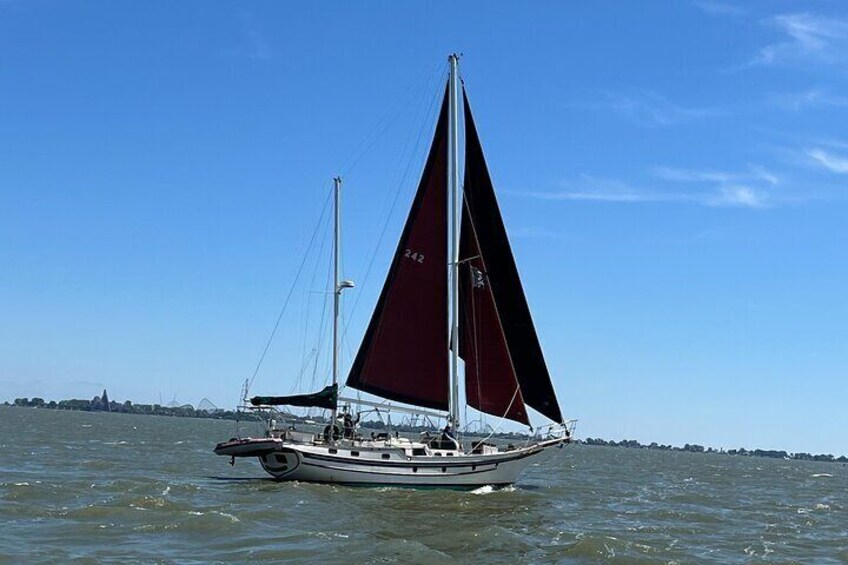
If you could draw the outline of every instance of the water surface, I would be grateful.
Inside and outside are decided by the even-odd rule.
[[[68,412],[0,406],[0,563],[112,562],[197,563],[262,562],[345,563],[518,563],[848,563],[848,467],[840,464],[580,446],[557,450],[545,461],[530,468],[514,488],[466,491],[338,487],[269,481],[257,463],[241,460],[233,467],[210,451],[216,442],[234,436],[235,422],[115,414]]]

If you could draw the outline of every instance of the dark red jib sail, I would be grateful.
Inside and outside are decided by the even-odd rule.
[[[347,380],[348,386],[388,399],[419,406],[442,410],[448,410],[448,378],[447,212],[447,140],[448,102],[446,90],[429,155],[407,220],[384,286]]]
[[[459,291],[460,329],[459,341],[460,354],[465,362],[465,380],[466,398],[468,405],[482,412],[508,418],[529,425],[524,403],[513,368],[485,265],[467,206],[463,206],[460,245]]]
[[[512,398],[512,386],[505,377],[506,369],[488,369],[498,379],[493,379],[486,367],[504,356],[509,359],[524,403],[556,423],[563,422],[562,417],[520,280],[478,136],[467,97],[463,88],[466,147],[465,162],[464,199],[479,251],[484,281],[490,288],[490,294],[508,354],[496,351],[499,347],[494,330],[490,327],[485,330],[490,337],[478,341],[478,345],[485,346],[488,357],[483,357],[479,378],[483,380],[482,398],[470,388],[477,381],[468,378],[468,367],[482,362],[471,359],[473,350],[462,351],[466,366],[466,396],[476,399],[477,407],[485,412],[500,415],[507,414],[509,402],[504,403],[503,398]],[[461,336],[467,348],[468,334],[475,329],[460,316]],[[464,224],[461,239],[468,240],[468,230]],[[461,260],[475,256],[472,248],[467,255],[460,255]],[[466,310],[478,305],[469,301]],[[500,409],[491,410],[498,404],[502,405]],[[484,319],[476,324],[478,330]],[[492,383],[501,383],[500,388]]]

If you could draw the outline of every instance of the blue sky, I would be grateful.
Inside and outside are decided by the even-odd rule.
[[[345,275],[361,284],[346,296],[345,364],[357,346],[379,289],[417,181],[450,51],[463,52],[462,70],[536,323],[564,410],[585,437],[848,453],[848,223],[848,9],[836,2],[481,3],[78,2],[0,0],[0,384],[3,396],[90,397],[106,387],[115,399],[235,405],[241,381],[252,375],[337,173],[345,177]],[[315,367],[310,352],[319,334],[328,244],[313,249],[253,388],[257,392],[281,393],[327,380],[326,354]]]

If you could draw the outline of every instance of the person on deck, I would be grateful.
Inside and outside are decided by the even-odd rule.
[[[343,437],[347,439],[354,439],[355,426],[359,420],[359,416],[355,420],[350,413],[345,413],[343,417]]]

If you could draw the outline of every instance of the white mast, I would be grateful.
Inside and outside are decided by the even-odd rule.
[[[450,348],[450,394],[449,403],[450,421],[456,434],[459,429],[459,384],[458,361],[458,325],[459,223],[459,208],[461,204],[459,185],[458,156],[458,56],[453,54],[449,56],[450,69],[449,82],[448,149],[448,185],[450,205],[450,256],[449,260],[450,278]]]
[[[339,279],[339,272],[340,260],[339,256],[340,240],[340,201],[341,177],[334,177],[334,248],[333,303],[334,310],[333,323],[333,347],[332,370],[332,384],[337,387],[338,381],[338,351],[339,349],[338,338],[339,305],[342,288]],[[335,426],[337,415],[337,408],[334,408],[332,412],[330,440],[332,438],[332,426]]]
[[[342,181],[341,177],[334,177],[334,243],[333,248],[334,258],[333,291],[333,336],[332,369],[332,384],[337,387],[338,383],[339,353],[339,329],[340,301],[343,290],[355,287],[352,280],[340,280],[340,263],[341,229],[340,197]],[[332,430],[335,425],[338,411],[336,407],[332,411],[330,441],[332,441]]]

